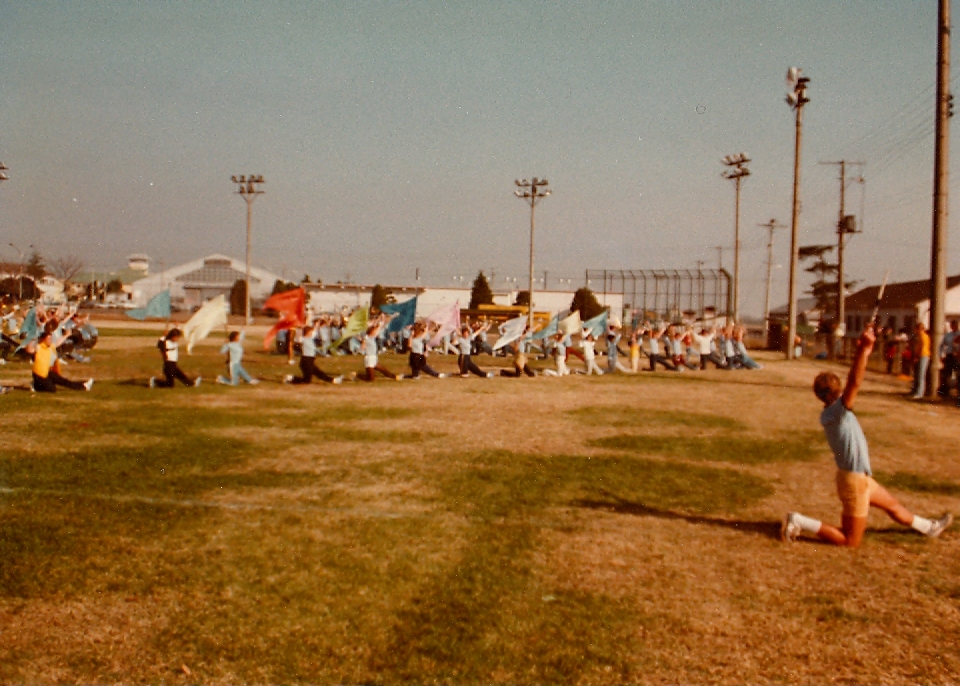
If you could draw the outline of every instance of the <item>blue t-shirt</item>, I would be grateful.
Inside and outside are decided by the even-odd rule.
[[[837,467],[842,470],[871,475],[871,471],[867,443],[864,433],[855,414],[844,406],[842,397],[823,410],[820,420],[834,456]]]

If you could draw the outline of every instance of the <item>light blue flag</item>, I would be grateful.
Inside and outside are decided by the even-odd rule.
[[[127,315],[132,318],[142,321],[148,318],[169,318],[171,310],[170,290],[168,289],[162,291],[149,300],[144,308],[139,308],[127,311]]]
[[[39,334],[36,312],[36,307],[32,307],[26,314],[20,328],[20,333],[23,338],[18,350],[23,349],[38,338]]]
[[[589,332],[593,334],[595,338],[598,338],[605,333],[608,325],[608,311],[604,310],[601,314],[582,323],[582,327],[585,332]]]
[[[414,297],[402,303],[384,304],[379,307],[381,312],[388,315],[397,314],[389,322],[385,330],[385,334],[394,333],[398,333],[407,326],[412,326],[415,321],[417,305],[417,296]]]
[[[557,333],[561,314],[566,316],[567,312],[565,312],[554,316],[547,325],[547,326],[528,337],[532,340],[542,340]]]

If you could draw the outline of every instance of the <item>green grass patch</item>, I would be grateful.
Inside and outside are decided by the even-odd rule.
[[[570,411],[567,413],[583,424],[590,426],[603,426],[621,428],[640,428],[650,426],[667,426],[696,427],[731,430],[746,430],[745,424],[735,419],[711,414],[669,410],[643,409],[610,405],[608,406],[589,406]]]
[[[818,442],[819,434],[811,432],[788,435],[778,439],[768,439],[745,436],[719,436],[707,437],[685,436],[651,436],[622,434],[587,440],[588,446],[645,455],[657,455],[687,459],[757,465],[772,462],[799,462],[814,460],[819,450]]]
[[[930,478],[918,474],[906,472],[896,472],[892,474],[877,471],[874,475],[878,482],[887,487],[905,491],[960,497],[960,484],[950,481]]]
[[[811,609],[817,622],[862,622],[869,621],[868,617],[858,614],[850,612],[838,604],[836,600],[828,596],[821,595],[803,596],[800,600]]]

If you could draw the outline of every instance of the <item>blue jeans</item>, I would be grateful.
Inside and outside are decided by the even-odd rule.
[[[926,384],[926,375],[929,365],[930,357],[920,357],[915,367],[914,383],[911,393],[912,396],[917,398],[925,396]]]
[[[236,363],[229,366],[230,377],[229,384],[233,386],[239,385],[241,379],[242,380],[249,383],[253,380],[240,363]]]

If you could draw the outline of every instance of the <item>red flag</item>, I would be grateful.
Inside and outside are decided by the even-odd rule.
[[[268,350],[272,342],[280,330],[296,328],[303,325],[305,320],[305,312],[306,296],[305,291],[302,287],[273,295],[264,303],[263,309],[272,309],[280,313],[280,320],[269,330],[264,339],[264,349]]]

